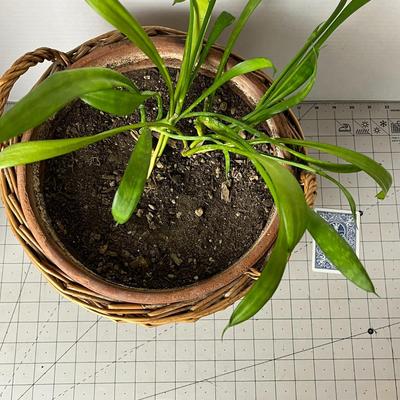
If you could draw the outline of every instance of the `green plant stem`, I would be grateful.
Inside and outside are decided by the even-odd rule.
[[[148,176],[149,178],[158,160],[162,155],[168,143],[170,137],[172,136],[168,134],[168,129],[162,129],[158,131],[159,136],[156,147],[152,154],[149,170]],[[175,131],[179,131],[175,126],[175,122],[173,118],[167,120],[168,126],[173,127]],[[187,148],[187,141],[184,135],[181,135],[180,139],[183,143],[185,148]]]
[[[153,152],[152,155],[150,162],[148,174],[148,178],[150,177],[158,160],[161,156],[166,144],[166,142],[164,146],[165,137],[166,138],[168,142],[168,137],[160,133],[160,135],[158,139],[156,147]]]
[[[316,169],[306,165],[292,161],[279,157],[264,154],[260,154],[256,151],[244,150],[233,146],[235,145],[228,146],[225,144],[211,144],[207,145],[203,145],[203,146],[187,150],[181,154],[185,157],[189,157],[195,154],[205,153],[218,150],[223,151],[227,150],[233,153],[244,156],[251,159],[255,157],[258,158],[264,158],[273,160],[285,165],[288,165],[303,169],[314,173],[318,173]]]
[[[157,114],[156,121],[158,121],[162,120],[163,116],[163,103],[161,94],[157,92],[149,91],[145,91],[141,93],[143,95],[156,98],[157,104]]]

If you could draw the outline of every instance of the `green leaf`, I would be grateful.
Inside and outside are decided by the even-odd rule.
[[[173,98],[173,86],[172,81],[166,66],[155,46],[141,25],[126,9],[118,0],[86,0],[87,3],[100,15],[117,29],[128,37],[128,39],[146,54],[153,62],[156,65],[164,79],[168,88],[171,98]]]
[[[270,60],[263,58],[254,58],[242,62],[236,65],[226,72],[207,89],[203,92],[201,96],[182,114],[181,119],[192,110],[211,94],[213,93],[220,87],[234,78],[238,76],[266,68],[271,68],[274,66]]]
[[[194,10],[195,14],[194,25],[194,39],[192,43],[192,54],[198,54],[199,41],[203,40],[203,36],[202,32],[206,33],[205,32],[209,21],[209,16],[207,19],[207,13],[210,17],[213,8],[215,4],[216,0],[191,0]]]
[[[345,277],[362,289],[368,292],[375,293],[375,289],[368,275],[360,261],[349,244],[337,233],[335,229],[313,210],[308,209],[308,230],[326,256]]]
[[[216,42],[219,38],[223,31],[234,22],[235,18],[229,13],[224,10],[218,17],[213,27],[206,43],[201,53],[200,58],[194,71],[191,79],[193,83],[193,81],[197,75],[201,67],[204,63],[212,47]]]
[[[279,142],[284,143],[297,145],[316,149],[336,156],[356,166],[369,175],[380,187],[383,190],[377,194],[377,198],[381,200],[385,198],[392,185],[392,177],[388,171],[380,164],[365,155],[346,148],[340,147],[333,145],[303,140],[278,138]]]
[[[286,240],[289,250],[293,250],[302,237],[307,227],[307,211],[308,207],[306,203],[302,189],[294,176],[286,167],[271,159],[258,155],[252,161],[258,171],[263,178],[273,197],[279,214],[280,220],[286,235]]]
[[[78,150],[92,144],[128,130],[140,128],[146,124],[136,124],[133,125],[117,128],[94,135],[70,139],[61,139],[33,141],[18,143],[5,148],[0,154],[0,168],[4,168],[14,166],[27,164],[52,158]]]
[[[81,96],[81,99],[92,107],[111,114],[119,116],[125,116],[130,115],[142,104],[149,98],[153,96],[149,95],[144,95],[139,92],[135,93],[121,90],[109,89],[94,92]]]
[[[227,122],[249,133],[258,139],[249,140],[248,143],[252,145],[268,143],[277,146],[301,159],[311,164],[332,172],[345,173],[351,173],[360,172],[361,168],[352,164],[342,164],[323,161],[302,153],[286,146],[281,144],[281,139],[275,139],[256,129],[242,121],[235,119],[231,117],[216,113],[204,112],[194,112],[185,116],[185,118],[195,118],[195,121],[206,121],[211,118]],[[214,126],[210,126],[211,130],[215,128]]]
[[[318,26],[311,34],[302,48],[296,55],[285,67],[282,72],[278,75],[259,102],[257,107],[261,106],[270,95],[279,86],[285,86],[281,82],[287,80],[287,76],[296,68],[310,48],[310,46],[314,39],[317,37],[320,26]],[[348,0],[343,0],[346,2]],[[303,84],[301,82],[300,86]]]
[[[219,80],[223,74],[230,56],[240,34],[247,23],[249,19],[262,0],[249,0],[243,10],[236,22],[225,46],[225,50],[221,59],[215,78],[215,82]],[[213,96],[206,102],[206,109],[213,104]],[[275,68],[272,64],[271,67]],[[213,92],[209,93],[213,95]]]
[[[231,316],[228,327],[227,328],[237,325],[247,320],[252,317],[261,310],[264,305],[269,301],[277,289],[284,273],[290,254],[286,240],[284,229],[280,228],[277,240],[264,268],[259,279],[255,282],[250,290],[236,308]]]
[[[336,8],[326,22],[319,25],[311,34],[302,48],[292,60],[288,64],[273,83],[261,99],[257,106],[255,111],[244,118],[254,124],[262,121],[261,115],[269,117],[275,114],[277,109],[274,109],[272,114],[268,114],[264,109],[264,114],[258,114],[259,109],[263,106],[269,108],[277,102],[281,100],[288,95],[295,92],[307,82],[309,82],[308,89],[303,91],[303,96],[307,96],[313,85],[315,80],[307,76],[315,75],[314,69],[317,70],[317,60],[319,51],[322,46],[334,31],[356,11],[371,0],[353,0],[346,6],[349,0],[341,0]],[[289,103],[281,103],[281,110],[285,106],[289,106]],[[297,99],[294,97],[291,102],[292,106],[296,104],[292,102]],[[314,65],[313,54],[315,54],[315,65]],[[297,100],[301,101],[301,97],[298,95]]]
[[[315,76],[309,80],[307,84],[293,96],[287,99],[282,101],[275,105],[269,108],[267,107],[264,109],[262,108],[258,110],[253,117],[247,120],[245,116],[244,120],[247,122],[255,125],[259,123],[263,122],[275,115],[285,111],[293,107],[301,102],[309,93],[313,87],[315,80]]]
[[[327,27],[329,27],[332,23],[342,11],[345,7],[347,4],[349,0],[340,0],[340,1],[330,16],[325,22],[318,26],[316,30],[315,29],[315,34],[310,36],[309,41],[311,44],[313,41],[320,33],[325,31]]]
[[[267,92],[267,97],[265,103],[269,105],[274,104],[282,100],[289,95],[295,92],[307,82],[310,81],[315,82],[317,72],[318,52],[310,52],[308,56],[301,61],[287,78],[283,84],[279,85],[270,93]],[[304,94],[303,100],[308,93],[308,92]]]
[[[119,224],[124,224],[130,219],[138,204],[143,193],[149,169],[152,152],[152,138],[151,131],[146,128],[142,128],[141,134],[129,160],[128,165],[125,172],[118,189],[115,195],[112,207],[112,214],[115,220]]]
[[[186,37],[183,57],[179,73],[179,77],[176,85],[174,102],[175,104],[175,114],[180,114],[183,106],[187,90],[187,86],[189,82],[189,78],[191,69],[191,64],[194,58],[192,54],[194,38],[195,34],[194,32],[195,18],[195,9],[191,0],[190,7],[189,24]]]
[[[329,19],[327,24],[321,28],[318,37],[314,43],[315,48],[319,49],[339,26],[347,20],[351,16],[362,7],[372,0],[352,0],[344,9],[342,4],[348,2],[341,1],[338,7],[337,7],[332,15],[334,18]]]
[[[204,40],[205,34],[208,27],[212,12],[215,6],[216,0],[190,0],[190,6],[192,22],[191,28],[188,32],[188,36],[190,36],[190,40],[188,44],[190,45],[189,58],[189,73],[191,73],[198,58],[200,54],[201,47]]]
[[[48,78],[26,95],[18,102],[6,113],[0,117],[0,141],[4,141],[8,139],[19,135],[23,133],[28,129],[36,127],[42,123],[72,101],[89,93],[111,89],[122,88],[127,90],[134,94],[138,92],[133,83],[123,75],[109,69],[103,68],[83,68],[81,69],[73,69],[55,73]]]
[[[301,155],[299,158],[308,162],[309,164],[322,168],[327,171],[339,173],[354,173],[362,171],[359,167],[351,164],[341,163],[335,163],[319,160],[313,157],[310,157],[306,155],[303,155],[303,153],[297,153]]]
[[[247,23],[250,17],[261,2],[263,0],[249,0],[246,5],[234,26],[233,30],[226,44],[224,53],[222,58],[216,75],[215,80],[218,80],[222,75],[224,71],[229,58],[232,52],[234,46],[240,34]]]
[[[316,79],[317,69],[317,56],[315,55],[308,60],[307,66],[303,69],[300,68],[297,72],[297,75],[293,76],[294,81],[292,82],[288,81],[287,86],[281,94],[284,95],[291,94],[296,88],[297,84],[303,82],[307,83],[292,96],[286,99],[279,97],[275,105],[269,106],[267,101],[258,108],[254,112],[243,118],[243,120],[254,125],[265,121],[275,115],[285,111],[295,106],[305,99],[313,87]],[[309,69],[312,65],[313,70]],[[310,74],[311,72],[311,76],[307,76]]]
[[[200,56],[202,46],[216,0],[190,0],[190,11],[189,26],[185,44],[184,54],[175,93],[175,101],[176,105],[175,114],[180,115],[186,95],[193,81],[192,77],[195,66]]]
[[[357,213],[355,200],[349,190],[337,180],[329,175],[321,171],[317,171],[318,174],[334,183],[334,184],[338,186],[345,196],[349,204],[354,220],[358,219],[357,218],[356,212]]]
[[[269,137],[265,139],[260,137],[260,139],[254,139],[247,142],[254,146],[261,144],[272,144],[293,155],[297,158],[301,160],[306,161],[308,165],[321,168],[327,171],[339,173],[354,173],[359,172],[362,170],[355,165],[343,163],[334,163],[326,161],[320,160],[286,146],[279,142],[279,141]],[[255,129],[249,129],[249,133],[253,133]],[[239,125],[243,127],[243,130],[246,130],[245,125]]]

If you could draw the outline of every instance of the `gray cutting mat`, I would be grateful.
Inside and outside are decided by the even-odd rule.
[[[254,319],[229,332],[223,342],[219,336],[230,315],[231,309],[206,318],[193,325],[172,325],[154,329],[117,324],[96,316],[61,298],[42,279],[13,237],[1,210],[0,231],[0,399],[74,400],[215,399],[291,399],[390,400],[399,399],[400,352],[400,104],[303,104],[296,111],[301,119],[307,137],[356,149],[371,155],[393,172],[395,185],[385,202],[378,204],[375,198],[376,188],[364,175],[342,177],[341,181],[350,187],[363,214],[361,218],[361,240],[360,253],[381,297],[368,296],[335,274],[314,273],[311,264],[311,240],[307,236],[297,248],[278,292],[271,303]],[[320,187],[318,206],[333,209],[348,209],[344,197],[326,180]]]

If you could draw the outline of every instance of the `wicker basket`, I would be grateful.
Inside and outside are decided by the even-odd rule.
[[[137,323],[149,326],[156,326],[168,323],[179,322],[193,322],[205,316],[224,309],[243,297],[250,288],[252,283],[259,275],[259,271],[255,269],[249,270],[239,279],[217,290],[207,298],[194,301],[154,305],[117,302],[109,299],[81,285],[73,280],[63,272],[47,258],[32,234],[28,226],[21,207],[17,188],[18,184],[14,167],[0,170],[0,181],[2,197],[7,216],[13,231],[31,260],[46,279],[56,290],[66,298],[80,305],[86,309],[116,321]],[[47,48],[41,48],[26,54],[15,62],[0,80],[0,115],[4,110],[10,91],[17,80],[30,68],[46,60],[53,62],[42,79],[57,71],[62,70],[74,63],[97,48],[127,40],[124,36],[116,31],[112,31],[87,42],[67,53]],[[304,172],[300,177],[307,203],[312,207],[316,194],[316,180],[314,175]],[[286,113],[287,129],[283,136],[298,138],[304,138],[301,129],[296,119],[291,112]],[[168,35],[186,35],[182,32],[162,27],[145,27],[149,36]],[[261,73],[257,76],[267,84],[271,84],[269,78]],[[13,139],[14,144],[18,139]]]

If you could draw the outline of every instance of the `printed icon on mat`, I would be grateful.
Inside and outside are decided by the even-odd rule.
[[[371,122],[372,130],[375,135],[381,135],[383,134],[388,135],[389,133],[387,128],[388,126],[388,122],[384,120],[380,119],[372,119]]]
[[[369,135],[370,133],[370,126],[369,122],[364,120],[365,121],[357,122],[355,123],[360,127],[356,129],[356,134],[359,135]]]
[[[387,121],[383,120],[381,120],[380,123],[379,123],[382,128],[388,127],[386,126],[388,125]]]
[[[392,122],[391,125],[391,132],[395,134],[400,134],[400,121],[396,121],[398,122]]]
[[[339,122],[340,126],[338,130],[340,133],[350,133],[352,130],[350,124],[346,123],[340,123]]]
[[[360,214],[357,212],[357,219],[355,222],[351,211],[340,210],[324,209],[318,208],[314,210],[337,231],[350,245],[358,256],[359,252],[359,238]],[[314,271],[334,273],[339,273],[330,261],[326,257],[317,244],[313,240],[313,254],[312,265]]]

